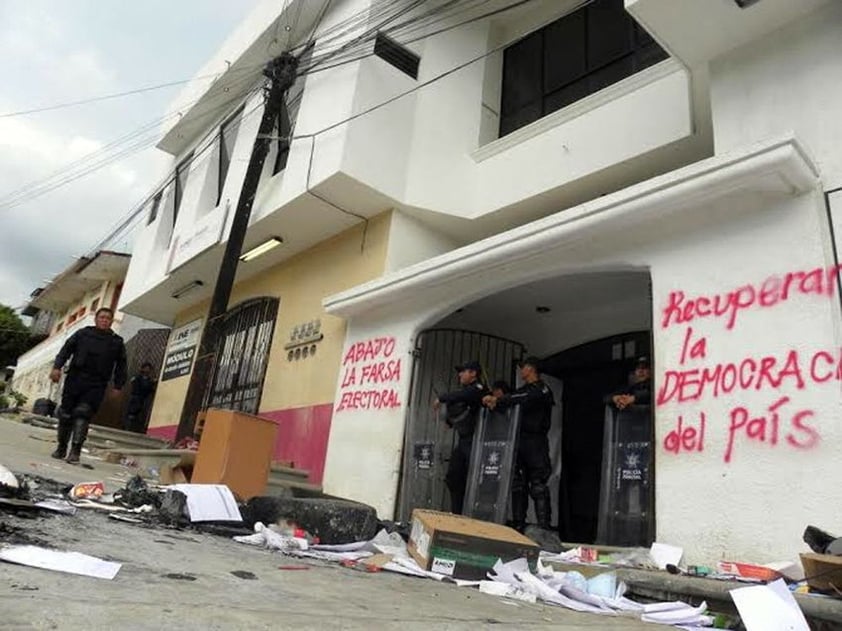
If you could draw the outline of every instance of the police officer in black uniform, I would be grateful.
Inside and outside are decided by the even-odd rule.
[[[457,432],[458,441],[452,453],[445,479],[451,498],[451,512],[455,514],[462,513],[471,455],[474,432],[478,414],[482,404],[482,399],[488,392],[479,377],[481,373],[481,366],[478,361],[469,361],[456,367],[461,389],[439,395],[434,403],[435,410],[442,404],[446,405],[445,421]]]
[[[536,357],[528,357],[519,364],[523,385],[510,394],[497,397],[491,395],[484,398],[483,403],[490,408],[520,405],[520,425],[515,466],[512,478],[511,502],[514,527],[522,533],[525,528],[529,495],[533,499],[538,528],[551,530],[551,511],[550,492],[547,483],[552,471],[549,453],[548,433],[551,423],[551,416],[554,400],[551,390],[540,378],[539,361]]]
[[[156,388],[156,383],[152,375],[152,364],[144,361],[139,372],[130,380],[131,392],[128,402],[124,426],[124,430],[138,433],[144,433],[144,420],[147,402],[154,393]]]
[[[127,374],[126,351],[122,338],[112,331],[113,311],[108,308],[100,308],[95,314],[95,326],[89,326],[79,330],[69,337],[55,358],[50,378],[55,384],[60,380],[62,367],[70,360],[58,416],[58,447],[50,456],[57,459],[67,458],[67,463],[78,463],[82,447],[87,437],[89,422],[96,413],[104,398],[109,380],[113,379],[114,391],[120,391],[125,383]],[[70,454],[66,452],[70,443]]]
[[[605,397],[605,404],[615,406],[618,410],[622,410],[629,406],[634,405],[639,406],[651,404],[651,369],[649,358],[644,356],[637,359],[631,383],[616,390]]]

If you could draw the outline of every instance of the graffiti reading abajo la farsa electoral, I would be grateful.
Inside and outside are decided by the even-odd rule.
[[[401,378],[402,360],[394,357],[396,344],[395,337],[378,337],[352,344],[348,349],[343,359],[343,372],[340,389],[340,401],[335,411],[340,412],[351,410],[383,410],[399,408],[401,405],[397,390],[392,387],[383,387],[382,384],[398,383]]]

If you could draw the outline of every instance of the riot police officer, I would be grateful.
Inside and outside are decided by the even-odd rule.
[[[60,460],[66,457],[68,463],[78,463],[82,447],[86,439],[90,421],[96,413],[104,398],[109,380],[113,379],[114,390],[119,392],[125,384],[127,373],[125,346],[121,337],[115,334],[111,328],[114,315],[112,309],[103,307],[96,311],[95,325],[81,329],[70,336],[56,356],[50,376],[51,380],[56,383],[60,380],[62,367],[70,360],[59,412],[57,449],[50,456]],[[67,454],[69,442],[71,450]]]
[[[551,390],[540,378],[539,361],[536,357],[528,357],[519,364],[523,384],[512,393],[497,397],[490,395],[484,398],[483,403],[492,409],[497,406],[507,407],[520,404],[520,422],[515,467],[512,478],[511,501],[513,524],[516,529],[523,532],[525,528],[529,495],[533,500],[538,527],[544,530],[551,530],[551,511],[550,492],[547,483],[552,471],[549,453],[548,433],[551,423],[551,416],[554,400]]]
[[[634,372],[630,383],[616,390],[605,397],[605,404],[614,406],[620,411],[631,405],[639,406],[651,404],[651,367],[649,358],[644,356],[637,359]]]
[[[452,452],[445,480],[451,496],[451,512],[455,514],[462,513],[470,462],[474,431],[483,397],[488,391],[480,379],[481,367],[478,361],[469,361],[456,367],[461,388],[459,390],[439,395],[434,403],[435,410],[442,404],[446,405],[445,420],[457,433],[458,441]]]

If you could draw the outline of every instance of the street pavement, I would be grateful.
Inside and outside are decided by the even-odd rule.
[[[114,521],[97,510],[80,510],[75,516],[41,515],[32,520],[13,516],[0,510],[0,544],[9,529],[35,543],[84,553],[124,564],[113,581],[83,577],[3,563],[0,568],[0,628],[5,629],[265,629],[466,629],[470,628],[555,629],[578,631],[657,629],[634,618],[595,616],[544,605],[516,602],[443,583],[384,572],[365,573],[311,560],[300,560],[237,543],[229,539],[192,531],[143,526]],[[0,417],[0,463],[16,472],[30,473],[70,483],[103,480],[109,493],[122,487],[130,472],[126,468],[83,456],[82,462],[94,466],[92,470],[51,460],[52,432]],[[256,579],[238,578],[233,571],[250,572]],[[306,566],[308,570],[281,570],[279,566]]]

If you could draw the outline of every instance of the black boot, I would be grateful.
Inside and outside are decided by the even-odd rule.
[[[542,529],[547,530],[551,530],[551,505],[549,491],[545,486],[541,491],[534,496],[534,503],[537,526]]]
[[[74,419],[72,444],[68,455],[66,461],[71,464],[75,464],[79,462],[82,447],[87,437],[89,422],[87,418],[82,417],[78,417]]]
[[[523,533],[526,525],[526,518],[528,506],[528,497],[524,490],[513,490],[511,497],[512,521],[512,527],[519,532]]]
[[[78,464],[80,460],[80,456],[82,447],[82,444],[78,443],[73,443],[70,448],[69,454],[67,455],[66,462],[70,464]]]
[[[56,459],[64,459],[67,454],[67,450],[73,428],[73,422],[69,415],[60,409],[58,420],[57,437],[57,447],[50,457]]]

